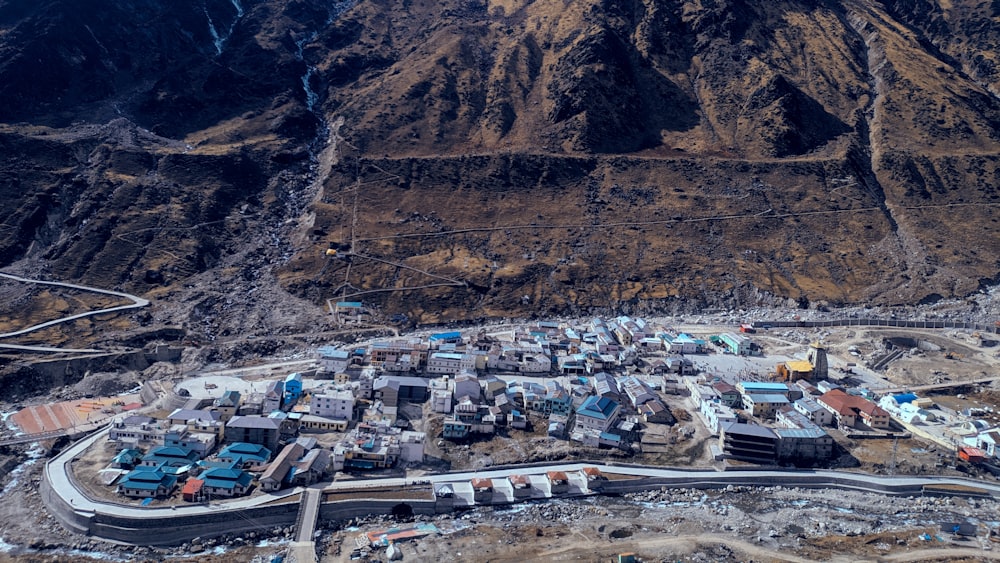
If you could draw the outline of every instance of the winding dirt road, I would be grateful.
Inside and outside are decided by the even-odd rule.
[[[119,312],[148,306],[150,301],[127,293],[74,284],[31,279],[0,272],[0,277],[23,283],[28,283],[61,287],[114,296],[132,301],[131,304],[123,305],[80,313],[59,318],[15,331],[0,334],[0,339],[16,337],[59,324],[96,315]],[[88,349],[84,350],[54,348],[50,347],[0,344],[0,348],[42,352],[98,352],[99,350]]]

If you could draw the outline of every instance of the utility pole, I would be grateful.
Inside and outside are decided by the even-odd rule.
[[[894,438],[891,459],[888,472],[890,476],[895,475],[898,444],[898,437]]]

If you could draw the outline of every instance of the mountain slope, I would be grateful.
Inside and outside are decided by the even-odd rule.
[[[331,297],[357,299],[424,321],[610,308],[674,308],[680,301],[727,306],[781,300],[904,303],[966,294],[997,280],[1000,155],[1000,75],[996,65],[1000,12],[996,2],[902,0],[786,1],[450,1],[192,1],[90,2],[81,20],[69,17],[79,3],[4,1],[0,5],[0,139],[6,158],[0,173],[2,263],[188,303],[165,316],[176,322],[198,318],[208,332],[260,330],[289,321],[259,313],[253,322],[196,312],[215,309],[219,298],[199,294],[191,280],[212,279],[237,293],[264,286],[270,296],[286,290],[319,306]],[[265,310],[268,300],[243,299],[238,306]]]

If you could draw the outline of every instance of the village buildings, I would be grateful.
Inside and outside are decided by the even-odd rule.
[[[879,405],[816,378],[816,364],[798,360],[783,361],[777,368],[786,381],[736,381],[707,373],[685,375],[695,369],[690,357],[710,351],[705,341],[682,332],[669,332],[638,318],[624,316],[592,320],[577,327],[553,321],[466,337],[459,331],[436,333],[424,338],[399,338],[343,349],[320,347],[318,373],[294,374],[267,382],[265,391],[244,395],[228,389],[204,408],[178,408],[163,420],[125,416],[114,421],[108,437],[119,447],[113,464],[124,473],[117,486],[123,495],[141,498],[174,494],[192,499],[221,498],[314,483],[339,471],[371,471],[422,461],[425,439],[463,441],[528,430],[537,424],[551,439],[571,440],[585,447],[640,450],[663,442],[675,422],[668,393],[688,394],[693,416],[719,438],[713,449],[718,457],[766,464],[819,463],[834,457],[835,443],[826,429],[834,424],[847,429],[861,423],[873,430],[888,430],[891,415],[912,423],[931,422],[933,415],[920,400],[901,394],[884,397]],[[714,339],[731,354],[756,354],[761,350],[746,333],[725,333]],[[995,455],[1000,429],[977,428],[960,437],[967,444]],[[440,416],[440,435],[430,437],[407,429],[415,411]],[[513,496],[529,494],[531,486],[513,478],[499,484]],[[471,494],[497,494],[497,483],[480,483]],[[823,362],[822,347],[812,346],[813,362]],[[566,483],[553,475],[550,486],[561,487]]]

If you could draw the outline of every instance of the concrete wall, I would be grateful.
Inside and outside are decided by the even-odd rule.
[[[277,527],[291,526],[295,524],[299,507],[297,502],[236,510],[226,510],[222,504],[218,511],[190,516],[170,515],[171,509],[152,509],[149,517],[140,519],[122,517],[112,514],[99,512],[91,519],[89,533],[95,536],[141,545],[158,545],[163,546],[180,544],[197,537],[205,538],[229,534],[240,534],[252,531],[265,532]]]
[[[80,534],[90,534],[91,515],[85,514],[77,511],[66,501],[52,489],[47,478],[43,478],[40,483],[39,488],[39,492],[44,505],[46,506],[52,516],[56,518],[62,526],[71,531]]]
[[[400,504],[406,504],[411,507],[414,515],[434,515],[438,513],[436,500],[432,497],[425,499],[354,499],[321,504],[319,521],[335,521],[361,517],[374,514],[389,515],[394,507]]]
[[[877,326],[910,328],[937,329],[951,328],[972,330],[1000,334],[1000,326],[965,322],[943,321],[914,321],[891,319],[839,319],[835,320],[815,321],[802,320],[798,321],[776,321],[764,320],[754,321],[754,327],[769,325],[773,328],[786,327],[822,327],[845,326]]]

